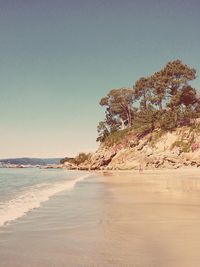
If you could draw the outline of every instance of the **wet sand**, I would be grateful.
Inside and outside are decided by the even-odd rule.
[[[200,169],[187,170],[146,171],[142,173],[134,172],[96,173],[91,177],[79,183],[72,191],[64,192],[52,198],[40,208],[33,211],[26,216],[5,227],[0,229],[0,267],[36,267],[67,266],[71,267],[92,266],[108,267],[112,266],[173,267],[196,267],[200,265]]]

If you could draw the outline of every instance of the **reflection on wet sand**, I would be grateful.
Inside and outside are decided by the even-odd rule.
[[[200,243],[200,170],[178,170],[176,171],[149,171],[140,175],[136,173],[119,174],[115,174],[105,177],[106,182],[112,195],[112,200],[108,203],[104,202],[105,214],[103,217],[108,219],[104,224],[106,238],[110,243],[109,253],[114,257],[116,266],[158,266],[191,267],[200,265],[200,254],[199,256]]]

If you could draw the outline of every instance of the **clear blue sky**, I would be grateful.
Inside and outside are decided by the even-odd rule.
[[[163,67],[168,61],[179,58],[185,63],[195,68],[200,72],[200,36],[199,32],[200,18],[200,0],[194,0],[100,0],[11,0],[0,0],[0,107],[0,158],[26,156],[48,157],[73,155],[81,151],[92,151],[96,149],[96,126],[103,118],[104,112],[98,104],[100,98],[106,94],[110,89],[125,86],[132,86],[136,80],[142,76],[149,75]],[[198,77],[193,85],[200,89],[200,80]]]

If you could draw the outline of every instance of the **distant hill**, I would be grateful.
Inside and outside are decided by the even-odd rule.
[[[23,157],[25,158],[16,158],[4,159],[0,159],[0,163],[8,164],[25,165],[41,165],[56,164],[60,164],[60,162],[61,158],[29,158]]]

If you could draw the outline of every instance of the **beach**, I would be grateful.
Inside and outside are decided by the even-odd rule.
[[[100,172],[90,173],[85,179],[78,182],[69,190],[65,190],[54,195],[41,205],[24,216],[0,228],[0,267],[32,267],[67,266],[71,267],[92,266],[98,266],[109,267],[113,266],[170,267],[194,267],[199,266],[200,260],[199,250],[200,246],[200,169],[181,169],[179,170],[157,170],[138,172]]]

